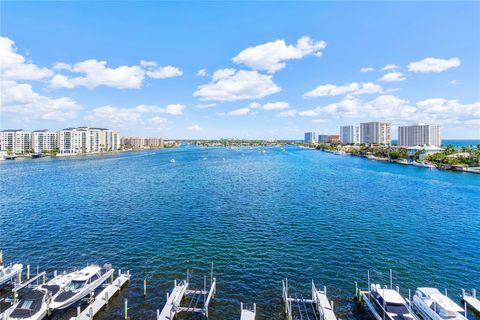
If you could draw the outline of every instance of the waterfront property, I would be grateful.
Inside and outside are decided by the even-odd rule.
[[[304,142],[307,144],[313,144],[317,142],[316,132],[305,132],[304,137]]]
[[[365,144],[384,144],[386,145],[391,143],[391,135],[390,131],[391,129],[391,124],[386,122],[380,122],[375,122],[360,123],[360,143]]]
[[[320,134],[318,137],[318,143],[338,143],[340,140],[339,135],[333,134]]]
[[[420,124],[415,125],[407,126],[398,126],[398,146],[405,146],[409,147],[426,145],[435,146],[441,146],[440,131],[439,126],[434,125]]]
[[[26,132],[21,129],[14,129],[12,130],[4,130],[0,131],[0,150],[15,153],[24,153],[32,149],[32,135],[30,132]]]
[[[345,126],[341,126],[340,129],[340,143],[345,144],[356,144],[360,143],[360,127],[358,126],[351,125],[347,125]]]
[[[142,149],[155,148],[160,148],[164,147],[164,143],[163,139],[155,137],[122,137],[121,141],[121,145],[126,148]]]

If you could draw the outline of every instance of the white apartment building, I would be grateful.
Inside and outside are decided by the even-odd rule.
[[[360,143],[365,144],[391,144],[391,124],[384,122],[369,122],[367,123],[360,123]]]
[[[69,128],[58,131],[58,138],[59,154],[93,153],[105,151],[114,151],[119,149],[120,145],[120,137],[118,133],[108,129],[98,128],[79,127],[77,128]]]
[[[12,130],[4,130],[0,132],[0,151],[6,151],[14,153],[19,153],[19,154],[27,152],[32,149],[32,134],[29,132],[25,132],[20,129],[16,129]]]
[[[32,132],[32,148],[35,154],[36,153],[41,153],[44,151],[51,151],[57,148],[57,133],[48,131],[49,130],[45,129],[43,130],[36,130]]]
[[[318,142],[316,141],[317,137],[315,132],[306,132],[304,135],[304,141],[306,144],[310,144]]]
[[[421,146],[426,145],[435,146],[439,147],[441,145],[440,130],[439,126],[435,125],[419,124],[416,125],[406,126],[398,126],[398,146]]]
[[[340,142],[343,144],[356,144],[360,143],[360,130],[359,126],[347,125],[345,126],[341,126],[340,129]]]

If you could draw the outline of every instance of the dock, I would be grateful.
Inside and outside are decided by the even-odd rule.
[[[466,305],[475,311],[480,314],[480,301],[477,297],[475,288],[474,290],[473,288],[471,292],[469,292],[465,291],[467,290],[462,289],[462,299]]]
[[[255,320],[256,314],[256,304],[254,303],[252,308],[251,309],[247,307],[242,303],[241,304],[241,313],[240,320]]]
[[[77,308],[77,317],[71,317],[70,320],[91,320],[108,302],[130,279],[130,272],[125,273],[121,273],[121,270],[119,270],[118,277],[114,280],[101,291],[95,298],[96,299],[91,299],[91,303],[80,313],[80,307]]]
[[[285,279],[282,283],[283,290],[282,299],[285,305],[284,310],[287,320],[305,319],[308,320],[335,320],[337,319],[333,311],[333,302],[329,302],[326,293],[326,287],[322,290],[318,290],[315,286],[314,282],[312,280],[311,299],[302,297],[301,295],[290,296],[288,292],[288,279]]]
[[[167,293],[167,300],[161,312],[157,309],[157,320],[170,320],[174,319],[176,315],[183,312],[192,313],[196,313],[202,315],[205,319],[208,318],[208,311],[211,300],[215,297],[216,289],[216,279],[213,275],[213,267],[210,282],[210,289],[207,291],[207,278],[204,276],[204,286],[203,290],[197,290],[189,289],[190,284],[188,271],[187,274],[187,279],[179,282],[174,281],[174,287],[170,293]]]

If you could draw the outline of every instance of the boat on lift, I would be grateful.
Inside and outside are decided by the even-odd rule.
[[[383,288],[378,284],[371,284],[370,296],[375,305],[377,312],[380,316],[385,315],[385,318],[391,320],[397,320],[401,319],[408,320],[419,320],[411,311],[408,305],[406,300],[402,297],[398,291],[393,289]]]
[[[79,270],[66,275],[61,286],[60,293],[54,298],[52,300],[49,306],[50,310],[59,309],[65,309],[88,295],[102,284],[113,274],[114,270],[110,264],[106,264],[102,267],[95,265],[91,265]]]
[[[22,272],[23,266],[22,264],[12,264],[8,266],[4,266],[3,263],[3,254],[1,250],[0,253],[0,288],[1,288],[13,280],[18,276],[18,274]]]
[[[465,310],[460,306],[451,300],[448,296],[441,293],[438,289],[434,288],[422,287],[424,288],[417,288],[412,300],[412,304],[414,309],[420,316],[426,320],[467,320],[466,316],[464,316]]]

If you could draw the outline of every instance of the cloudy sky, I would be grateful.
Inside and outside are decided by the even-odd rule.
[[[480,138],[480,2],[334,3],[226,3],[216,2],[200,3],[56,2],[44,3],[2,2],[0,37],[0,129],[21,128],[28,130],[45,128],[58,129],[69,126],[99,126],[117,129],[124,135],[161,136],[167,138],[276,138],[301,139],[304,131],[314,130],[319,133],[336,133],[340,125],[376,120],[390,121],[394,126],[422,122],[442,125],[442,138]]]

